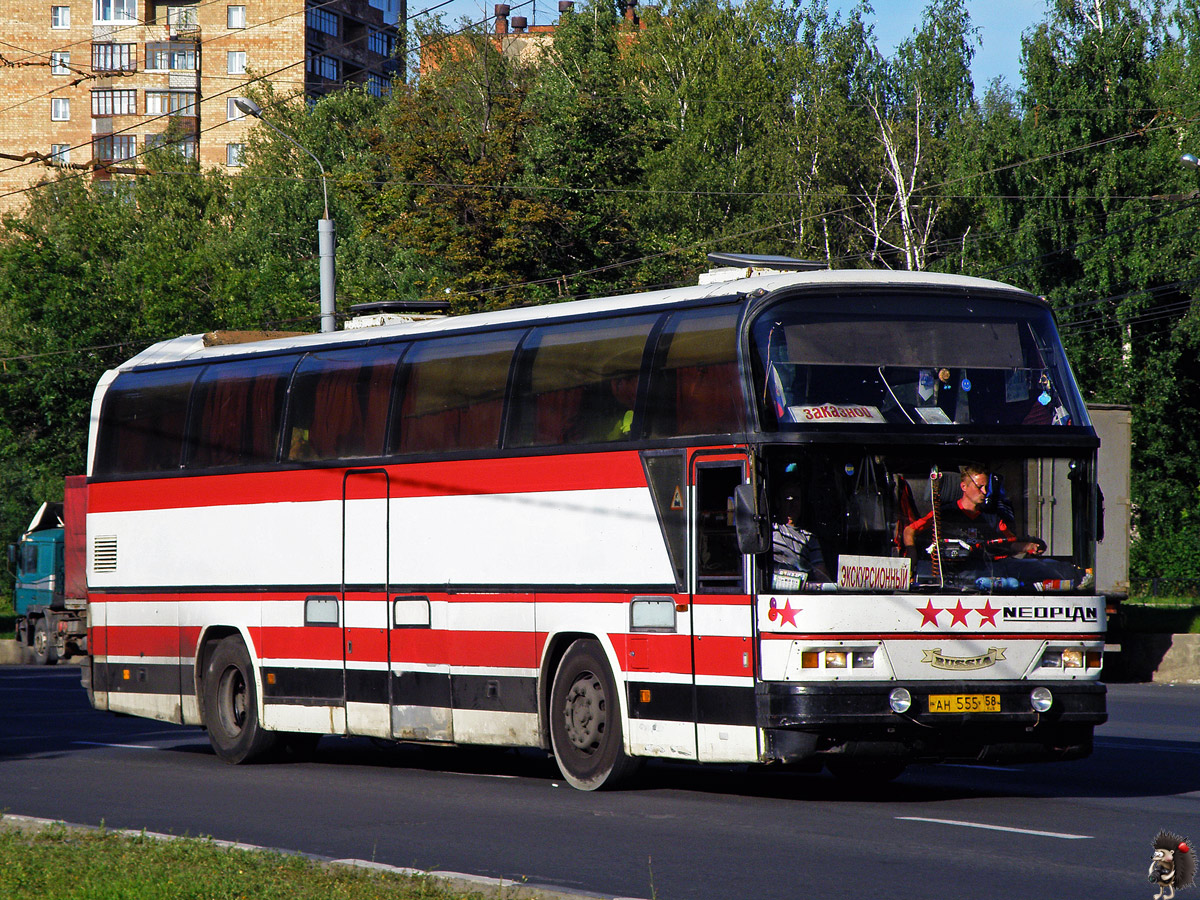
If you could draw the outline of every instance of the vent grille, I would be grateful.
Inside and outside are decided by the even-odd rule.
[[[93,547],[93,571],[98,572],[114,572],[117,567],[117,537],[113,535],[95,536]]]

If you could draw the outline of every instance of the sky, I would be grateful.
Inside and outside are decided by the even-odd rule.
[[[977,48],[972,70],[977,96],[981,95],[993,78],[1001,75],[1013,89],[1020,87],[1020,34],[1044,18],[1047,0],[968,0],[967,5],[974,26],[979,27],[982,46]],[[887,55],[920,24],[922,13],[929,0],[874,0],[876,33],[880,51]],[[448,25],[464,19],[479,22],[493,14],[494,0],[451,0],[437,10]],[[533,25],[551,24],[557,20],[557,0],[534,0],[533,4],[514,11],[513,15],[525,15]],[[845,14],[857,4],[856,0],[828,0],[830,12]],[[439,4],[441,0],[408,0],[410,15],[415,15],[428,7]],[[504,0],[514,7],[523,0]],[[640,0],[647,4],[655,0]]]

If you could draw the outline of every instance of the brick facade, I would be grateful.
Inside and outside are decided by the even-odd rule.
[[[138,156],[168,130],[198,157],[201,167],[237,172],[236,150],[256,120],[242,117],[230,104],[255,80],[271,81],[279,96],[317,96],[347,83],[368,83],[374,91],[383,91],[398,67],[389,57],[398,33],[367,0],[214,0],[155,2],[151,0],[5,0],[0,6],[0,31],[6,42],[0,49],[0,211],[17,211],[25,205],[30,187],[53,173],[51,166],[61,163],[89,178],[115,178],[139,165]],[[55,147],[67,149],[66,158],[51,162]]]

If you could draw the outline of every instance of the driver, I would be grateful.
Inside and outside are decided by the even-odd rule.
[[[969,549],[986,547],[993,556],[1013,556],[1027,554],[1041,554],[1043,547],[1042,543],[1020,538],[1015,531],[1015,520],[1010,506],[999,496],[993,497],[993,502],[988,503],[991,480],[988,470],[980,465],[971,464],[960,467],[962,496],[956,501],[944,501],[940,507],[940,527],[942,541],[960,541]],[[927,545],[932,540],[933,516],[931,512],[903,529],[903,542],[909,556],[913,555],[918,547]]]

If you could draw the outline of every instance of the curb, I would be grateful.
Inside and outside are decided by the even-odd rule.
[[[2,639],[0,643],[0,665],[9,665],[32,664],[34,660],[32,650],[26,645],[14,639]]]
[[[539,886],[512,880],[444,871],[427,871],[406,867],[399,867],[362,859],[339,859],[320,855],[223,840],[208,837],[192,838],[134,829],[108,829],[42,818],[2,813],[0,817],[0,828],[36,832],[52,828],[61,828],[85,832],[104,832],[129,837],[141,837],[167,841],[178,840],[201,840],[225,849],[252,852],[267,852],[309,859],[326,866],[345,866],[401,876],[433,879],[451,890],[480,894],[505,900],[639,900],[603,894],[586,892],[567,892],[551,887]]]

